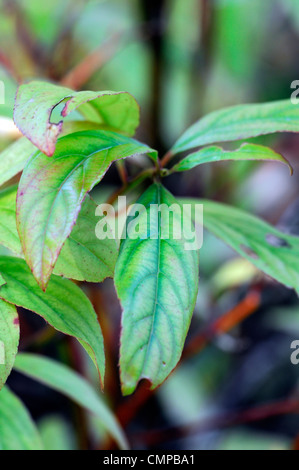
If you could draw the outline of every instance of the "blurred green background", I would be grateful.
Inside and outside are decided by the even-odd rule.
[[[290,98],[292,81],[299,79],[299,0],[293,0],[43,0],[0,0],[0,79],[5,83],[5,104],[0,106],[0,148],[17,136],[10,132],[14,98],[18,82],[39,78],[65,84],[76,89],[131,91],[140,104],[142,120],[137,137],[164,153],[187,127],[206,113],[225,106],[249,102],[262,102]],[[109,351],[108,381],[105,396],[120,417],[133,410],[124,426],[135,449],[299,449],[299,366],[290,364],[291,342],[299,338],[299,301],[294,293],[263,276],[211,235],[206,234],[201,252],[199,296],[187,344],[211,323],[234,308],[244,309],[244,300],[258,289],[260,299],[252,314],[244,313],[245,320],[223,335],[209,337],[204,349],[183,359],[181,365],[158,390],[135,409],[133,399],[121,399],[116,374],[120,310],[111,280],[100,286],[84,285],[101,317]],[[295,170],[292,179],[283,166],[274,163],[260,164],[249,162],[209,164],[182,175],[173,175],[165,181],[175,195],[211,198],[251,211],[287,232],[299,235],[299,137],[293,133],[253,139],[271,146],[288,158]],[[107,442],[101,429],[82,412],[55,393],[14,373],[9,380],[10,386],[24,401],[37,421],[48,448],[103,448]],[[21,311],[22,349],[52,356],[70,365],[96,383],[96,378],[81,350],[71,340],[45,332],[43,320],[27,312]],[[99,199],[120,183],[113,169],[94,193]]]

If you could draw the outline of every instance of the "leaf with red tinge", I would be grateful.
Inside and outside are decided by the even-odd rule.
[[[39,152],[30,159],[22,175],[18,189],[17,204],[17,226],[25,258],[40,286],[45,290],[49,279],[59,254],[75,223],[86,195],[103,177],[113,161],[119,159],[138,154],[148,154],[155,159],[157,154],[147,146],[127,137],[107,131],[87,131],[70,135],[60,139],[55,153],[51,159]]]
[[[23,170],[28,160],[37,150],[35,146],[25,137],[21,137],[6,148],[0,153],[0,184],[1,186]],[[67,121],[63,127],[62,136],[67,135],[71,133],[88,130],[96,130],[99,126],[95,123],[87,121]]]
[[[71,89],[40,81],[33,81],[19,87],[16,97],[14,113],[14,120],[16,125],[25,136],[44,153],[49,156],[54,154],[57,139],[62,131],[63,119],[73,111],[77,109],[86,120],[95,122],[110,129],[130,136],[134,135],[136,129],[139,124],[139,106],[133,96],[126,92],[120,92],[104,91],[100,92],[86,91],[76,92]],[[60,116],[61,120],[57,123],[51,121],[53,111],[61,103],[65,103]]]
[[[93,282],[101,282],[107,277],[112,277],[118,253],[118,249],[116,241],[112,235],[112,230],[107,227],[108,238],[100,239],[96,238],[95,228],[99,219],[95,214],[97,206],[95,202],[88,196],[85,200],[80,211],[77,221],[70,235],[66,241],[59,256],[53,272],[56,274],[75,280]],[[0,244],[19,257],[23,257],[22,248],[16,226],[16,206],[17,186],[13,186],[0,191]]]

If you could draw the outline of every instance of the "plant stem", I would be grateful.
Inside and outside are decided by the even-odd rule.
[[[164,156],[161,160],[161,167],[164,168],[170,161],[174,156],[173,152],[170,149]]]
[[[123,184],[123,185],[127,185],[128,181],[128,176],[124,160],[117,160],[116,162],[116,166],[121,180]]]
[[[247,318],[256,311],[260,304],[261,300],[261,296],[258,290],[251,290],[245,298],[229,311],[216,320],[197,335],[190,340],[183,352],[183,357],[184,359],[197,354],[208,344],[211,339],[228,332]]]

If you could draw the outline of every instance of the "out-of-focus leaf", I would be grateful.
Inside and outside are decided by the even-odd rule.
[[[224,204],[206,200],[193,200],[185,199],[183,203],[199,204],[203,204],[204,210],[203,222],[205,227],[215,235],[222,240],[264,272],[281,283],[296,290],[299,295],[299,238],[294,236],[286,235],[262,220],[241,210]]]
[[[41,291],[24,260],[18,258],[6,257],[0,257],[0,271],[7,284],[0,287],[0,297],[8,302],[35,312],[41,316],[57,330],[74,337],[80,342],[92,359],[98,370],[103,384],[105,369],[105,363],[103,339],[101,329],[94,310],[89,300],[85,295],[80,288],[70,281],[54,275],[52,276],[46,293]]]
[[[247,83],[253,81],[256,71],[257,65],[263,50],[263,40],[266,39],[267,29],[263,27],[263,21],[271,12],[271,1],[247,0],[237,1],[217,0],[213,5],[213,22],[214,26],[213,35],[213,48],[214,62],[221,64],[223,69],[228,72],[233,85],[243,84],[244,94],[247,92]],[[220,95],[222,90],[222,99],[226,99],[227,89],[224,87],[214,91],[216,96]],[[234,91],[237,96],[238,89]],[[242,28],[237,27],[241,24]],[[254,35],[254,41],[251,40]]]
[[[198,112],[191,107],[191,97],[193,106],[197,101],[194,97],[194,88],[190,86],[194,69],[194,56],[197,52],[200,20],[201,15],[200,11],[201,7],[200,2],[191,0],[186,9],[186,4],[180,0],[173,0],[167,14],[167,33],[164,38],[164,46],[167,57],[167,72],[162,79],[163,92],[161,98],[160,117],[164,143],[171,145],[190,123],[190,117]],[[198,82],[198,93],[202,93],[202,88],[200,82]]]
[[[61,249],[65,241],[71,232],[81,208],[82,203],[87,194],[103,177],[113,161],[119,159],[138,154],[149,154],[156,155],[154,151],[145,145],[127,137],[106,131],[87,131],[70,135],[59,140],[56,151],[51,159],[39,152],[29,161],[22,175],[18,190],[17,203],[17,226],[26,260],[41,287],[45,289],[48,281]]]
[[[192,223],[189,228],[184,228],[190,232],[181,234],[182,213],[174,211],[172,205],[180,206],[173,196],[159,184],[153,184],[137,201],[145,208],[134,221],[134,209],[127,221],[127,236],[122,242],[115,270],[115,286],[123,308],[120,359],[122,389],[124,394],[132,393],[140,379],[145,378],[150,379],[153,389],[163,382],[176,365],[181,355],[196,300],[198,285],[198,250],[187,250],[185,246],[188,236],[191,240]],[[173,229],[170,229],[169,212],[173,211]],[[159,214],[158,207],[164,203],[164,210]],[[138,225],[136,237],[136,224]]]
[[[247,451],[252,450],[265,450],[275,451],[282,450],[289,450],[291,446],[291,440],[284,436],[275,436],[271,433],[267,434],[263,432],[250,431],[241,428],[231,431],[221,432],[222,438],[218,449],[221,450],[231,451],[234,450],[238,451],[243,450]]]
[[[7,379],[11,371],[17,353],[20,333],[18,315],[15,306],[12,305],[0,299],[0,390],[1,390]]]
[[[62,416],[56,415],[51,415],[43,418],[38,423],[38,428],[45,450],[77,450],[76,442],[76,438],[71,427],[65,420]]]
[[[231,259],[222,265],[216,273],[211,282],[216,292],[223,291],[250,282],[260,273],[254,265],[246,259],[238,257],[237,258]]]
[[[42,450],[43,448],[40,437],[34,423],[31,418],[27,410],[21,401],[5,386],[0,393],[0,450]]]
[[[14,114],[14,120],[17,126],[26,137],[44,153],[49,156],[53,155],[57,139],[62,130],[63,119],[76,109],[89,121],[94,121],[100,124],[104,124],[113,130],[124,133],[130,136],[134,135],[136,129],[139,123],[139,107],[133,96],[125,92],[116,92],[108,91],[98,92],[86,91],[76,92],[68,88],[62,87],[49,83],[37,81],[34,81],[20,86],[17,93]],[[57,123],[51,122],[51,116],[54,109],[62,102],[65,102],[61,115],[62,120]]]
[[[112,277],[118,253],[116,241],[112,238],[98,239],[95,234],[95,229],[98,219],[95,215],[96,205],[94,201],[88,196],[83,204],[75,225],[69,237],[66,241],[59,256],[54,270],[54,274],[61,275],[70,279],[92,282],[101,282],[107,277]],[[23,253],[16,226],[16,205],[17,185],[0,191],[0,244],[7,248],[19,257],[23,257]]]
[[[204,148],[187,156],[187,157],[183,159],[172,168],[172,171],[177,171],[177,172],[189,170],[201,164],[222,161],[232,160],[239,161],[250,160],[277,161],[286,164],[289,168],[292,175],[293,169],[286,159],[281,155],[269,148],[264,146],[246,143],[241,146],[241,147],[234,151],[228,151],[216,146]]]
[[[67,367],[52,360],[37,355],[29,354],[18,354],[15,364],[15,369],[37,380],[62,393],[98,417],[104,427],[116,441],[122,449],[128,449],[128,444],[126,438],[119,424],[106,404],[87,381]]]
[[[290,100],[284,100],[270,103],[238,105],[212,112],[201,119],[188,129],[178,140],[172,149],[172,153],[178,153],[195,147],[218,142],[233,141],[268,134],[279,132],[299,132],[299,111],[298,107],[292,104]]]
[[[280,0],[279,2],[281,6],[282,9],[284,10],[288,17],[288,20],[293,23],[296,28],[297,32],[299,29],[299,12],[297,3],[292,0]]]
[[[38,0],[33,0],[22,4],[22,11],[26,20],[27,24],[30,24],[30,31],[32,35],[39,44],[43,44],[43,47],[47,48],[53,46],[62,29],[67,28],[67,25],[69,25],[70,17],[75,18],[80,5],[76,3],[72,3],[71,0],[66,0],[63,4],[58,0],[53,0],[50,2],[44,2],[42,3]]]
[[[263,320],[263,325],[272,330],[276,330],[280,333],[285,332],[293,338],[298,336],[299,332],[299,313],[298,304],[288,306],[285,305],[281,306],[277,306],[269,308]]]

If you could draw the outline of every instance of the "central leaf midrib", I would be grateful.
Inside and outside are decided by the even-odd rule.
[[[143,364],[142,373],[141,371],[140,377],[143,377],[144,371],[148,360],[148,356],[152,341],[153,337],[156,318],[158,301],[159,286],[160,266],[161,241],[161,226],[160,213],[158,209],[158,234],[159,232],[158,241],[158,245],[157,266],[156,289],[154,298],[155,304],[154,309],[151,329],[150,333],[146,352]],[[161,201],[161,187],[157,184],[157,203],[159,208]]]

